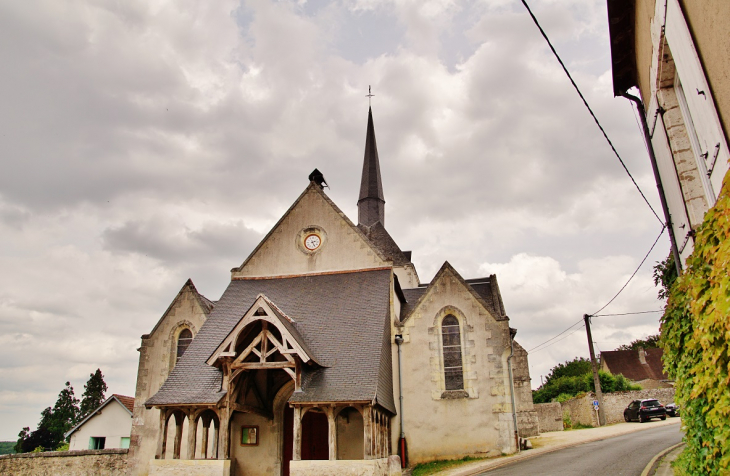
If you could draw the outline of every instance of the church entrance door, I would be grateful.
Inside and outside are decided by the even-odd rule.
[[[323,413],[313,411],[309,410],[302,420],[301,460],[329,460],[329,444],[328,421],[327,416]]]
[[[283,438],[282,461],[282,476],[290,476],[290,462],[293,457],[293,433],[294,411],[289,405],[285,405],[284,412],[284,427]]]

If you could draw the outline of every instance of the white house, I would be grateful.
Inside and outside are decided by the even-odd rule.
[[[69,450],[101,449],[110,448],[129,448],[130,436],[134,404],[134,398],[117,394],[113,394],[95,410],[63,436],[70,437]]]

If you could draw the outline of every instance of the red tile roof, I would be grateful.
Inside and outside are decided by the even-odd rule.
[[[667,380],[669,376],[664,372],[661,358],[663,353],[662,349],[656,348],[643,349],[645,353],[644,364],[640,358],[640,350],[634,350],[610,351],[601,352],[602,366],[608,369],[614,375],[621,374],[625,377],[633,381],[639,381],[647,379],[658,380]]]
[[[117,394],[113,394],[114,397],[121,403],[132,413],[133,413],[134,407],[134,403],[135,399],[132,397]]]

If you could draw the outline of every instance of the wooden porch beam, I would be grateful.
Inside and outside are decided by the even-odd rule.
[[[263,409],[250,405],[235,403],[232,406],[232,410],[244,413],[253,413],[264,417],[270,420],[274,419],[273,413],[265,409]]]
[[[231,365],[231,369],[275,369],[294,368],[295,364],[288,362],[253,362],[235,363]]]

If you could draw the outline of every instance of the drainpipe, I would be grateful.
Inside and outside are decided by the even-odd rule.
[[[624,92],[620,95],[635,103],[641,120],[644,137],[648,151],[651,164],[659,195],[663,213],[665,218],[665,224],[668,230],[670,239],[672,254],[674,258],[677,276],[681,275],[682,267],[681,258],[679,253],[676,239],[671,220],[671,216],[668,207],[653,147],[651,140],[651,136],[646,119],[645,110],[641,99],[626,92]]]
[[[395,337],[395,342],[398,347],[398,362],[399,384],[399,409],[400,431],[399,446],[401,458],[401,468],[407,468],[406,453],[406,444],[403,419],[403,393],[402,374],[403,376],[402,367],[402,362],[401,345],[404,341],[401,334],[397,334]]]
[[[514,338],[516,334],[517,330],[515,329],[509,328],[510,336],[510,346],[511,352],[507,359],[511,392],[512,412],[514,428],[514,434],[517,452],[520,452],[519,436],[518,432],[516,412],[516,406],[514,392],[514,385],[512,363],[512,359],[514,355]]]

